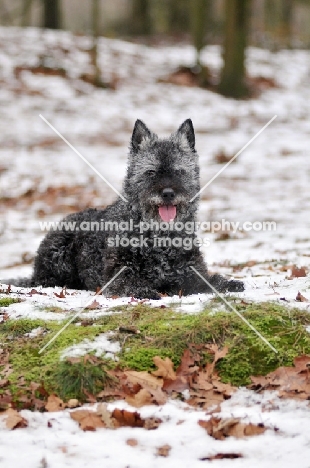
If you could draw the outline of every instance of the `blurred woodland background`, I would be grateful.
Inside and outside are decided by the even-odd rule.
[[[193,43],[196,49],[196,61],[191,68],[181,68],[175,76],[175,80],[191,80],[204,87],[214,87],[207,70],[200,62],[200,52],[205,45],[222,44],[224,63],[219,81],[216,85],[216,90],[224,95],[237,98],[251,95],[251,85],[246,78],[245,59],[245,52],[247,45],[257,46],[274,51],[284,48],[310,48],[310,0],[84,0],[80,3],[76,0],[0,0],[0,24],[6,26],[38,27],[69,30],[77,34],[89,34],[94,37],[93,56],[93,64],[96,71],[94,81],[100,84],[100,71],[97,64],[97,55],[96,38],[102,36],[135,40],[149,44],[165,41],[169,43],[188,42]]]

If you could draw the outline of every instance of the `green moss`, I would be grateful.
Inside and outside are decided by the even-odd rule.
[[[28,382],[43,382],[48,391],[53,391],[65,396],[82,398],[80,390],[84,387],[92,393],[106,384],[106,361],[98,366],[71,368],[72,364],[60,361],[61,353],[68,347],[81,342],[85,339],[93,340],[97,335],[113,330],[115,335],[111,338],[120,342],[119,366],[139,370],[152,370],[154,366],[152,359],[155,355],[171,358],[176,366],[179,364],[183,351],[192,344],[197,345],[202,344],[215,343],[220,347],[229,346],[228,355],[218,363],[217,368],[223,381],[238,385],[248,384],[250,375],[264,375],[282,365],[291,365],[295,356],[310,352],[310,335],[305,331],[305,326],[310,324],[310,314],[296,309],[289,309],[274,303],[246,305],[235,299],[230,298],[236,308],[278,351],[276,355],[234,312],[216,312],[219,303],[208,304],[202,312],[190,315],[176,312],[173,308],[150,307],[144,304],[127,305],[109,315],[99,317],[95,320],[82,321],[84,326],[77,326],[72,322],[43,353],[39,354],[39,350],[63,327],[63,322],[24,319],[18,320],[7,320],[0,325],[0,346],[10,353],[9,362],[14,371],[10,374],[11,390],[17,392],[21,376]],[[34,338],[25,337],[25,334],[40,326],[44,333]],[[202,356],[202,363],[211,358],[207,353]],[[138,333],[130,333],[131,328],[136,329]],[[70,377],[67,381],[66,374]]]
[[[36,319],[22,319],[18,320],[8,320],[3,323],[2,322],[0,336],[13,338],[19,337],[31,332],[34,329],[40,327],[45,328],[46,322],[42,320]]]
[[[4,298],[0,298],[0,307],[7,307],[11,305],[12,304],[21,302],[21,300],[22,299],[18,298],[2,297]]]
[[[39,306],[38,309],[45,312],[61,313],[66,312],[66,310],[60,307],[56,306]]]
[[[145,370],[155,370],[156,366],[155,366],[153,361],[153,357],[158,356],[162,358],[169,357],[173,359],[174,358],[169,350],[156,348],[145,348],[137,349],[135,348],[132,350],[129,349],[123,353],[122,358],[122,364],[131,369],[139,369],[140,371]]]
[[[228,356],[218,364],[218,369],[223,381],[232,383],[236,385],[243,385],[250,382],[250,375],[263,375],[282,365],[291,365],[295,356],[310,352],[310,335],[305,331],[305,326],[310,324],[310,314],[301,311],[288,309],[273,303],[247,305],[239,304],[234,305],[256,329],[277,349],[278,353],[274,353],[234,312],[220,312],[214,313],[212,309],[207,309],[197,315],[177,314],[169,309],[152,309],[135,307],[128,313],[122,315],[123,325],[135,325],[140,334],[126,336],[126,345],[120,354],[121,363],[129,367],[133,367],[139,370],[144,370],[153,366],[152,357],[157,354],[163,357],[167,356],[171,358],[177,366],[184,350],[191,344],[217,343],[219,347],[228,346],[229,350]]]

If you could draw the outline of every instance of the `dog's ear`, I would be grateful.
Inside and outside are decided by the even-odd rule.
[[[191,119],[188,119],[183,122],[179,128],[176,133],[179,136],[184,136],[186,139],[190,148],[195,151],[195,135],[193,126],[192,121]]]
[[[139,148],[143,140],[152,138],[152,133],[142,121],[138,119],[139,120],[136,120],[132,135],[131,141],[131,145],[132,149],[137,151]]]

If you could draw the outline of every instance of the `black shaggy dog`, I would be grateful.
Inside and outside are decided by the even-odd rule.
[[[184,295],[213,291],[191,268],[192,266],[219,291],[242,291],[244,287],[242,281],[228,280],[219,275],[209,276],[199,247],[200,243],[193,228],[196,218],[198,198],[191,200],[200,189],[198,157],[195,147],[195,136],[192,123],[189,118],[167,139],[159,139],[157,135],[151,132],[141,120],[136,121],[131,140],[127,175],[124,182],[122,196],[117,199],[114,204],[104,209],[89,209],[66,217],[60,230],[49,232],[40,245],[35,260],[33,276],[29,279],[12,280],[12,284],[20,286],[65,286],[69,288],[95,290],[104,287],[123,267],[127,267],[103,290],[107,295],[130,296],[141,298],[159,299],[162,292],[171,295],[178,294],[180,289]]]

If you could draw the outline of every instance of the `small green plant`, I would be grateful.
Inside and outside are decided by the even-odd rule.
[[[76,398],[81,401],[85,401],[87,397],[87,394],[95,395],[108,386],[113,386],[117,380],[107,373],[110,368],[111,370],[111,362],[91,356],[86,356],[79,359],[67,359],[64,361],[60,362],[52,374],[51,377],[54,383],[55,389],[59,396],[66,401],[71,398]]]
[[[3,297],[4,298],[0,298],[0,307],[7,307],[11,305],[12,304],[21,302],[21,299],[17,298]]]

